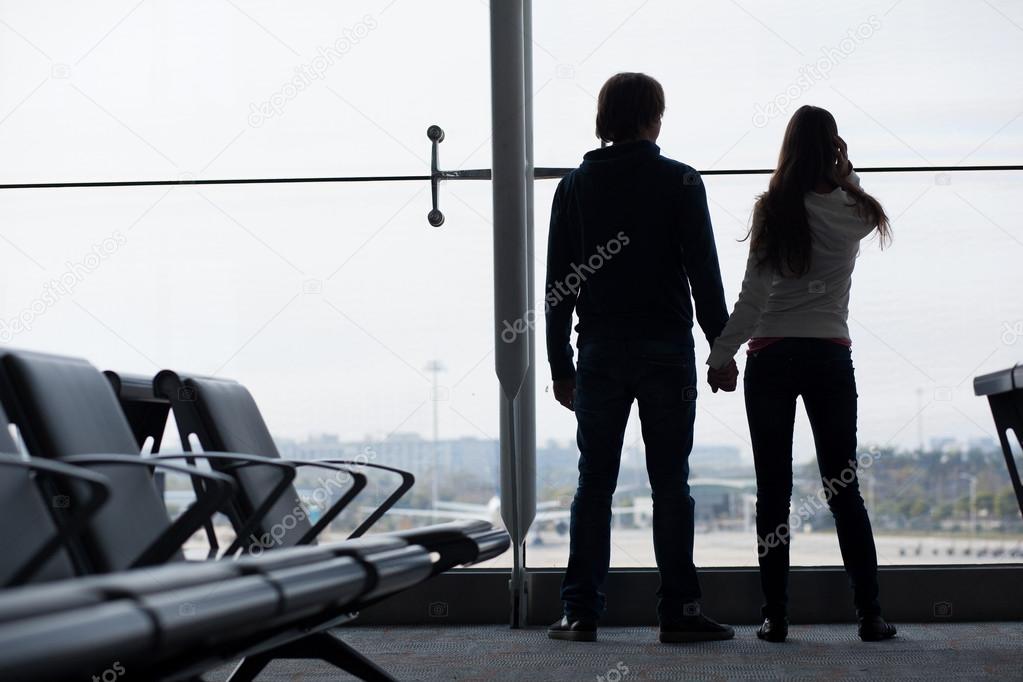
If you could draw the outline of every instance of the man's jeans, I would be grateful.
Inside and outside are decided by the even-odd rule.
[[[764,597],[763,616],[785,617],[788,599],[789,543],[792,521],[790,505],[793,482],[792,461],[793,433],[797,396],[801,396],[814,436],[818,465],[829,507],[835,521],[843,561],[854,590],[854,602],[861,615],[879,615],[876,549],[868,515],[858,487],[856,449],[857,395],[850,349],[825,339],[783,339],[749,356],[744,377],[745,398],[756,470],[757,486],[756,520],[761,581]]]
[[[658,613],[662,620],[682,616],[682,605],[701,596],[692,556],[694,535],[694,504],[688,487],[688,459],[692,445],[697,392],[694,353],[691,340],[580,338],[574,409],[578,421],[579,481],[571,511],[570,556],[561,592],[565,613],[573,617],[595,619],[605,611],[605,596],[601,591],[609,568],[612,495],[616,487],[624,435],[633,400],[638,401],[647,468],[652,491],[654,550],[661,578]]]

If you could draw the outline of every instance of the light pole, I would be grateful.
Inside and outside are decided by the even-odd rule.
[[[920,454],[922,455],[924,451],[924,434],[923,411],[923,389],[918,387],[916,391],[917,397],[917,404],[918,408],[917,421],[917,428],[918,446]]]
[[[436,512],[438,504],[439,458],[439,384],[438,379],[439,373],[446,370],[445,366],[438,360],[433,360],[425,365],[425,370],[430,372],[432,376],[432,397],[433,406],[432,429],[432,461],[431,484],[431,510]]]

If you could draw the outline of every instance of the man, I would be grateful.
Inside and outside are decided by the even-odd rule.
[[[658,609],[662,643],[733,638],[733,629],[703,616],[699,607],[700,590],[692,555],[694,532],[693,504],[688,485],[688,457],[692,446],[696,393],[692,294],[699,324],[712,344],[728,319],[704,187],[697,171],[661,155],[656,143],[664,109],[663,87],[651,77],[638,73],[619,73],[606,82],[599,93],[595,132],[605,146],[586,154],[581,165],[562,180],[554,197],[550,226],[546,296],[547,346],[556,400],[577,415],[580,476],[571,512],[569,561],[561,592],[565,616],[547,630],[551,638],[593,642],[606,601],[601,589],[609,568],[611,504],[617,481],[624,434],[633,399],[638,402],[653,502],[654,549],[661,580]],[[737,371],[735,364],[708,374],[713,389],[735,390]],[[578,313],[578,369],[574,365],[570,338],[573,309]]]

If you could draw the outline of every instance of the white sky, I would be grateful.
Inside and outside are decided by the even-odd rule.
[[[493,371],[491,210],[489,183],[447,183],[442,190],[445,227],[429,228],[427,183],[0,191],[0,310],[7,321],[17,316],[106,237],[123,234],[123,242],[9,341],[14,346],[85,356],[102,368],[151,373],[163,367],[235,377],[251,387],[276,433],[293,437],[328,430],[349,439],[400,431],[431,432],[428,360],[445,362],[441,434],[497,437],[496,384]],[[427,173],[427,125],[443,125],[442,165],[447,168],[489,166],[488,7],[477,1],[254,2],[247,0],[36,2],[0,1],[0,178],[3,182]],[[789,113],[804,102],[832,109],[857,166],[1023,163],[1023,2],[1000,0],[847,2],[537,1],[535,9],[536,164],[573,166],[591,146],[595,94],[608,74],[640,69],[659,77],[668,92],[662,151],[700,169],[771,166]],[[861,439],[907,446],[916,444],[918,388],[924,405],[924,435],[993,436],[986,403],[972,396],[971,377],[1018,362],[1023,348],[1021,172],[984,174],[864,176],[863,184],[888,206],[897,239],[888,253],[866,246],[855,277],[851,328],[861,396]],[[738,292],[745,247],[737,242],[764,176],[707,179],[728,297]],[[696,439],[748,448],[741,396],[704,392]],[[259,125],[251,126],[252,105],[272,99],[298,71],[317,67],[317,54],[347,35],[350,40],[322,73]],[[539,439],[572,439],[574,418],[540,393]],[[537,254],[544,254],[552,181],[537,182]],[[757,110],[791,88],[798,94],[779,116],[754,120]],[[799,83],[801,69],[828,54],[829,77]],[[810,453],[810,431],[801,424],[796,455]],[[544,361],[537,370],[542,392],[549,375]]]

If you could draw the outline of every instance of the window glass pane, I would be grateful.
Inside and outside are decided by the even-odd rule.
[[[1015,198],[1023,187],[1020,173],[863,174],[863,186],[884,202],[896,235],[891,249],[881,252],[873,240],[865,241],[854,277],[850,321],[859,397],[858,433],[863,467],[863,490],[875,530],[880,563],[958,563],[1019,561],[1023,554],[1023,528],[986,400],[972,395],[972,377],[1014,365],[1023,339],[1023,312],[1015,298],[1004,293],[1023,287],[1019,260],[1023,251],[1023,212]],[[756,565],[756,542],[752,522],[755,482],[742,392],[711,394],[701,377],[691,479],[697,510],[696,554],[699,565]],[[650,503],[638,417],[634,410],[628,429],[615,507],[629,510],[616,515],[611,562],[617,566],[652,566],[654,561],[649,522]],[[794,435],[795,485],[792,510],[810,518],[798,530],[792,547],[792,563],[807,565],[841,564],[831,516],[816,496],[822,486],[815,466],[812,433],[800,406]],[[766,184],[765,177],[706,177],[726,293],[732,306],[741,283],[748,245],[743,241],[754,197]],[[542,366],[538,403],[539,462],[538,491],[541,500],[560,500],[566,510],[576,482],[573,415],[552,401],[549,370]],[[567,526],[553,522],[538,525],[528,558],[533,566],[564,566],[568,550]],[[554,182],[537,185],[537,225],[547,226]],[[707,357],[707,344],[697,333],[696,356],[700,367]],[[539,251],[545,247],[545,229],[541,227]]]
[[[429,171],[428,124],[441,124],[448,132],[444,158],[448,164],[489,165],[489,68],[487,7],[481,3],[374,0],[286,3],[264,1],[148,3],[108,0],[86,3],[4,3],[0,10],[0,104],[0,180],[7,182],[395,174],[421,174]]]
[[[1023,155],[1023,101],[1019,88],[1007,87],[1006,75],[1023,69],[1023,6],[1002,0],[977,5],[946,0],[879,0],[837,4],[773,0],[766,2],[674,2],[670,0],[535,3],[536,140],[542,165],[575,165],[584,150],[594,146],[592,122],[599,90],[606,77],[618,71],[644,71],[656,76],[665,86],[667,105],[661,142],[665,150],[698,168],[773,168],[781,135],[792,112],[802,104],[815,104],[833,111],[845,138],[857,141],[854,161],[863,166],[1020,163]]]
[[[364,456],[373,462],[410,469],[417,477],[416,487],[381,524],[388,529],[430,523],[435,479],[439,521],[477,516],[498,523],[497,386],[493,369],[490,183],[464,183],[446,190],[448,223],[440,229],[427,225],[428,185],[422,183],[146,188],[83,190],[13,190],[0,192],[0,214],[5,216],[0,247],[5,264],[0,291],[0,341],[9,346],[86,357],[99,368],[151,375],[162,368],[237,379],[250,388],[283,454],[301,457]],[[338,533],[350,529],[394,484],[385,476],[370,476],[384,482],[335,525]],[[301,495],[311,500],[318,485],[316,476],[299,482]],[[440,363],[435,392],[431,362]]]

